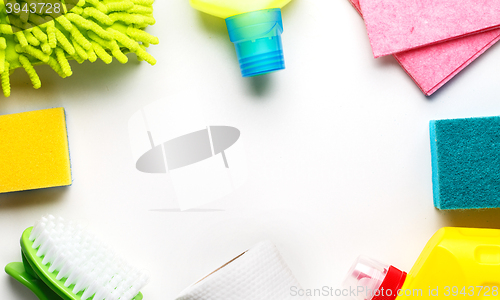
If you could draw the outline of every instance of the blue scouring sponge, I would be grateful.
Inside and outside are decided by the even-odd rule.
[[[442,210],[461,209],[495,208],[500,206],[500,117],[477,118],[438,120],[430,122],[430,131],[432,162],[433,195],[435,207]]]

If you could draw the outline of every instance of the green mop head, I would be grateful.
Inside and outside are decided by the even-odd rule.
[[[16,69],[21,67],[25,69],[29,76],[35,89],[41,88],[41,82],[34,68],[35,65],[47,64],[63,78],[71,76],[72,72],[68,59],[75,59],[79,64],[87,60],[94,62],[99,58],[107,64],[112,63],[113,57],[122,63],[127,63],[128,59],[125,54],[132,52],[136,54],[139,60],[143,60],[154,66],[157,60],[145,51],[149,44],[159,44],[158,38],[151,35],[144,31],[147,26],[155,23],[153,16],[153,0],[0,0],[0,65],[1,83],[3,92],[6,97],[10,96],[10,75]]]

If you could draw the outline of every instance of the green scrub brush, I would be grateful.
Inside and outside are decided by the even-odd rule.
[[[114,255],[112,251],[101,243],[93,236],[74,223],[50,215],[40,219],[36,225],[25,230],[21,239],[23,263],[17,262],[8,264],[5,269],[7,273],[34,292],[40,300],[141,300],[144,296],[138,291],[147,284],[148,277],[131,267],[125,262]]]
[[[68,60],[73,59],[80,63],[87,60],[94,62],[99,58],[107,64],[112,63],[113,57],[122,63],[127,63],[128,59],[125,54],[134,52],[140,60],[144,60],[153,65],[157,62],[146,50],[149,45],[159,43],[158,38],[151,35],[144,31],[147,26],[155,23],[153,16],[153,0],[65,0],[61,4],[61,0],[0,0],[0,73],[3,92],[6,97],[10,96],[10,82],[9,77],[15,69],[22,67],[26,70],[35,89],[41,88],[41,81],[33,66],[47,64],[63,78],[71,76],[72,72]]]

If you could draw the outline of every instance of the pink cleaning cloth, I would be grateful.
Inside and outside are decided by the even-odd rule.
[[[430,96],[452,78],[499,40],[500,40],[500,29],[496,29],[453,40],[404,52],[393,54],[396,59],[406,72],[415,82],[424,93],[425,95]],[[362,15],[361,8],[358,0],[349,0],[356,10]]]
[[[373,52],[376,58],[382,56],[392,54],[465,36],[476,33],[482,32],[496,28],[500,28],[500,0],[373,0],[359,0],[360,7],[364,18]]]
[[[361,8],[360,7],[359,0],[349,0],[349,1],[361,16],[362,16]]]

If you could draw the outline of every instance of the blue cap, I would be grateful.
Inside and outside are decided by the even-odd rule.
[[[235,46],[243,77],[256,76],[283,69],[285,68],[281,37],[283,30],[281,11],[278,7],[274,9],[265,9],[237,15],[227,18],[226,23],[231,41],[235,44]]]

